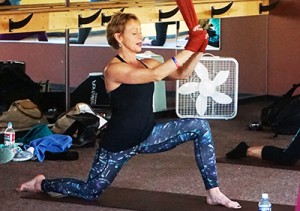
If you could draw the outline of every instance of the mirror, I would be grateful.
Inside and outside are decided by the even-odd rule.
[[[188,29],[184,21],[178,21],[176,22],[166,22],[156,23],[142,24],[142,28],[144,37],[143,45],[149,47],[155,47],[177,49],[183,49],[187,42],[188,38]],[[220,48],[220,19],[214,19],[205,19],[199,20],[199,24],[200,24],[202,28],[206,29],[209,35],[209,44],[206,50],[219,50]]]
[[[188,29],[184,21],[171,22],[149,23],[142,24],[143,44],[143,48],[150,48],[179,49],[183,49],[188,39]],[[93,45],[108,46],[105,34],[106,33],[104,25],[100,27],[88,28],[82,28],[76,31],[72,30],[70,42],[72,44],[80,44]],[[214,18],[212,19],[204,19],[199,21],[199,24],[205,29],[206,29],[209,35],[209,44],[206,50],[220,50],[221,36],[221,20],[218,18]],[[76,33],[79,31],[79,34]]]

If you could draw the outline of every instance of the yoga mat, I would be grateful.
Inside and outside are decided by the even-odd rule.
[[[147,211],[218,211],[227,210],[229,209],[222,206],[211,206],[206,203],[206,197],[200,196],[190,195],[184,194],[163,192],[144,190],[132,189],[115,187],[111,187],[104,191],[99,199],[92,201],[87,201],[82,199],[70,197],[55,198],[45,193],[35,193],[30,195],[24,196],[21,198],[29,199],[46,201],[58,203],[63,203],[78,204],[82,205],[91,206],[115,208],[132,210]],[[257,210],[258,202],[254,202],[244,201],[238,200],[242,206],[242,210],[248,210],[250,211]],[[293,206],[272,204],[272,210],[277,211],[294,211],[295,207]]]
[[[263,160],[254,158],[249,158],[235,159],[231,159],[224,157],[220,157],[222,158],[217,158],[217,163],[226,163],[231,164],[246,165],[262,167],[271,168],[284,169],[291,170],[300,171],[300,161],[298,161],[295,165],[291,166],[288,166],[276,164],[270,161]]]

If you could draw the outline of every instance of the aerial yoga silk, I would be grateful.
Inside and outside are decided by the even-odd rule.
[[[176,2],[184,20],[187,25],[189,29],[190,30],[191,30],[198,24],[198,20],[192,0],[176,0]]]
[[[197,51],[204,52],[208,42],[208,39],[206,39],[206,30],[201,31],[196,33],[192,32],[193,28],[198,25],[198,19],[195,10],[192,0],[176,0],[176,2],[183,18],[186,24],[190,31],[189,36],[190,34],[190,38],[195,36],[199,36],[201,37],[197,39],[201,39],[203,40],[203,44],[196,50],[196,48],[195,43],[192,42],[187,44],[186,48],[184,49],[195,51],[193,52]]]

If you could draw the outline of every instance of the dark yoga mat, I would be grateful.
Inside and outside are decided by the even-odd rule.
[[[224,210],[228,211],[228,209],[222,206],[211,206],[206,203],[206,197],[201,196],[189,195],[185,194],[161,192],[144,190],[131,189],[114,187],[109,187],[101,196],[98,200],[90,201],[86,201],[78,198],[68,197],[56,198],[44,193],[37,193],[21,197],[23,198],[28,199],[40,200],[59,203],[64,203],[77,204],[89,206],[116,208],[132,210],[147,211],[200,211],[220,211]],[[257,210],[258,202],[240,201],[239,199],[239,203],[243,206],[241,210],[248,210],[250,211]],[[277,211],[294,211],[295,207],[286,205],[278,205],[272,204],[272,210]]]
[[[295,165],[291,166],[288,166],[276,164],[272,162],[254,158],[249,158],[235,159],[231,159],[224,157],[220,157],[222,158],[217,158],[217,163],[226,163],[231,164],[246,165],[262,167],[271,168],[283,169],[299,171],[300,169],[300,161],[298,161]]]

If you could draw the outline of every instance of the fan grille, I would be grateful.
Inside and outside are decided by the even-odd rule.
[[[176,112],[179,117],[191,117],[213,119],[230,119],[235,117],[237,112],[237,104],[238,82],[238,64],[236,60],[232,58],[228,58],[216,57],[208,58],[204,57],[199,61],[207,68],[210,80],[213,80],[219,71],[229,71],[229,76],[226,81],[222,84],[216,87],[216,91],[223,93],[227,95],[232,98],[232,103],[228,104],[220,104],[215,101],[211,96],[207,96],[207,107],[206,111],[204,115],[199,115],[196,110],[196,100],[200,94],[199,91],[197,91],[191,94],[181,94],[176,91]],[[182,85],[188,82],[201,82],[201,80],[194,71],[192,75],[188,79],[184,80],[177,80],[177,89]]]

